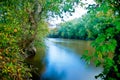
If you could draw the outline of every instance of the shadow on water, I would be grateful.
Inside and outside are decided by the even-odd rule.
[[[44,63],[45,52],[44,48],[37,48],[37,50],[35,51],[37,51],[35,56],[31,56],[27,58],[26,57],[26,62],[27,62],[29,66],[32,70],[31,72],[32,74],[32,80],[42,80],[40,78],[42,77],[39,75],[43,75],[42,74],[45,70],[45,61]],[[29,64],[30,64],[31,65],[29,65]]]
[[[45,71],[42,75],[42,79],[39,80],[97,80],[93,77],[98,74],[102,71],[102,68],[97,68],[93,65],[89,64],[91,65],[86,65],[86,63],[82,60],[80,59],[80,55],[78,55],[79,51],[81,51],[81,54],[85,48],[89,48],[88,43],[87,41],[75,41],[59,39],[46,39],[47,50],[46,51],[46,67]],[[75,49],[76,48],[78,49]]]

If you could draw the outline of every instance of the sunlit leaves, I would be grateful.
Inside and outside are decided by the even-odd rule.
[[[24,69],[28,67],[26,66],[22,63],[20,62],[23,61],[23,60],[20,55],[19,52],[18,42],[21,38],[20,39],[21,35],[21,26],[22,22],[26,22],[25,16],[27,19],[26,15],[27,16],[25,12],[24,13],[24,9],[23,7],[25,6],[20,6],[24,4],[24,1],[22,4],[21,1],[15,0],[17,1],[11,0],[12,1],[8,0],[5,0],[7,1],[2,1],[1,3],[2,7],[0,7],[1,15],[3,15],[0,20],[0,49],[1,50],[0,53],[0,66],[1,64],[0,69],[0,78],[3,79],[12,80],[10,79],[15,80],[16,78],[20,80],[26,77],[26,76],[30,77],[25,73],[21,73],[23,72],[20,70],[17,73],[17,69],[21,69],[25,70],[23,71],[25,72],[29,72],[27,73],[31,72],[26,69]]]
[[[80,1],[81,0],[46,0],[44,6],[45,7],[43,7],[45,12],[48,12],[47,16],[48,14],[48,16],[53,15],[51,16],[56,17],[56,15],[57,15],[62,18],[63,16],[62,17],[63,14],[69,12],[67,13],[72,12],[76,11],[75,10],[74,8],[76,5],[77,7],[79,3],[82,4]],[[55,3],[55,4],[54,5],[54,3]]]

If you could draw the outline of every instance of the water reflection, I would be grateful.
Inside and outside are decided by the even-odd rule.
[[[97,68],[92,65],[86,65],[84,61],[79,58],[81,57],[77,55],[74,50],[70,49],[70,47],[67,47],[59,44],[57,43],[62,42],[63,45],[65,43],[70,44],[71,42],[67,40],[66,42],[66,40],[56,39],[48,39],[47,38],[46,43],[48,47],[47,50],[46,54],[47,52],[46,61],[46,71],[43,73],[42,80],[95,80],[94,76],[100,72],[101,72],[101,68]],[[80,46],[82,46],[81,44]]]

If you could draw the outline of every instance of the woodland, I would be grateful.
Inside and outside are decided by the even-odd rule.
[[[88,63],[93,57],[97,60],[95,62],[96,66],[96,67],[101,66],[103,67],[103,72],[102,72],[97,76],[94,77],[96,78],[100,77],[103,80],[120,80],[120,1],[118,0],[95,0],[96,4],[91,5],[87,6],[88,12],[80,18],[59,24],[59,27],[49,31],[47,19],[50,17],[58,17],[63,18],[63,13],[72,13],[75,11],[75,7],[78,6],[84,7],[82,6],[86,5],[80,0],[0,0],[0,80],[30,80],[32,76],[31,72],[34,68],[29,65],[25,62],[25,58],[30,55],[34,56],[37,50],[38,51],[40,48],[44,48],[44,39],[48,33],[48,37],[63,38],[71,39],[94,40],[91,44],[91,46],[95,48],[95,52],[93,54],[89,55],[88,56],[89,51],[83,55],[83,57]]]

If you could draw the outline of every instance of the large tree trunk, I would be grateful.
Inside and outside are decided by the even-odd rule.
[[[38,0],[34,0],[33,6],[34,4],[34,6],[32,10],[30,10],[26,8],[26,12],[27,12],[29,17],[28,18],[28,22],[26,23],[27,24],[22,27],[23,31],[24,32],[24,31],[28,31],[28,33],[24,33],[23,32],[22,39],[23,40],[19,41],[19,44],[18,42],[19,46],[23,51],[21,52],[28,52],[32,53],[31,56],[33,54],[34,56],[36,52],[33,48],[34,47],[35,48],[33,43],[36,38],[37,33],[38,23],[40,22],[42,11],[43,13],[42,9],[43,10],[41,5]],[[29,33],[29,31],[33,31],[34,33],[33,34]],[[34,51],[35,53],[33,53]],[[31,27],[28,27],[29,26]]]

